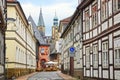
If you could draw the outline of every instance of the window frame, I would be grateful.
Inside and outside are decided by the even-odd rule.
[[[113,11],[115,12],[120,10],[120,0],[113,0]]]
[[[94,68],[98,68],[98,45],[96,44],[94,45],[93,46],[93,66]]]
[[[114,65],[115,68],[119,68],[120,66],[120,45],[115,45],[115,44],[119,44],[120,42],[120,37],[116,38],[114,40]],[[116,56],[116,54],[117,54],[117,55]]]
[[[97,26],[98,22],[98,16],[97,12],[98,14],[97,9],[97,3],[94,3],[92,6],[92,24],[93,28]]]
[[[101,18],[103,22],[108,16],[108,0],[101,0]]]
[[[106,42],[102,42],[102,65],[104,68],[108,68],[108,60],[109,62],[108,55],[108,41],[104,41]]]
[[[85,12],[85,30],[86,32],[90,30],[90,16],[89,18],[90,14],[89,12],[90,12],[88,8]]]

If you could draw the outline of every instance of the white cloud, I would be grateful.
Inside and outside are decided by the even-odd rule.
[[[60,20],[70,16],[73,14],[75,9],[72,7],[72,4],[66,3],[59,3],[61,4],[57,4],[50,6],[42,6],[42,11],[45,24],[46,28],[46,35],[51,35],[51,28],[53,24],[53,19],[55,15],[55,10],[56,12],[59,20]],[[30,14],[32,16],[36,24],[37,23],[38,23],[39,16],[40,10],[40,6],[34,5],[30,3],[26,3],[28,4],[21,4],[27,18]]]

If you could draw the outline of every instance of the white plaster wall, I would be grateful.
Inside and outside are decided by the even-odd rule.
[[[120,34],[120,30],[119,30],[115,32],[114,31],[114,36],[116,36]]]
[[[97,35],[97,29],[96,29],[94,30],[93,31],[93,37]]]
[[[110,18],[109,21],[109,27],[112,27],[112,18]]]
[[[84,76],[86,76],[86,68],[84,66]]]
[[[101,72],[102,73],[101,71],[102,69],[100,66],[99,69],[99,77],[102,78]]]
[[[101,40],[99,40],[99,50],[101,50]]]
[[[112,38],[113,40],[112,35],[111,33],[109,36],[109,48],[112,48],[113,47],[112,43],[113,42]]]
[[[90,18],[90,31],[92,28],[92,18]]]
[[[107,21],[103,23],[102,26],[102,31],[106,30],[108,26],[108,21]]]
[[[108,78],[108,70],[103,70],[103,78]]]
[[[91,71],[91,77],[93,77],[93,67],[89,68],[91,69],[90,73]]]
[[[86,64],[85,60],[86,62],[85,57],[85,56],[83,56],[84,64],[85,66]]]
[[[100,11],[98,11],[98,24],[100,24],[100,18],[101,14],[100,16]]]
[[[104,40],[108,39],[108,37],[103,37],[102,40]]]
[[[83,46],[83,54],[85,54],[85,46]]]
[[[90,17],[92,14],[92,9],[91,11],[92,6],[90,5],[89,5]]]
[[[118,23],[120,23],[120,13],[114,16],[114,25]]]
[[[92,58],[93,60],[93,57],[91,53],[90,55],[90,62],[91,66],[93,63]]]
[[[98,0],[98,9],[100,9],[100,1],[102,0]]]
[[[117,71],[116,69],[115,74],[115,78],[116,80],[120,80],[120,71]]]
[[[89,39],[89,33],[86,33],[86,39]]]
[[[101,52],[99,52],[99,64],[102,64],[101,60],[102,56],[101,58]]]
[[[94,77],[98,77],[98,70],[94,70]]]
[[[86,76],[90,76],[90,70],[86,70]]]
[[[111,49],[109,52],[109,58],[110,64],[113,64],[113,51]]]
[[[113,79],[113,66],[110,66],[110,79]]]
[[[90,33],[90,38],[92,38],[92,30]]]
[[[83,36],[83,40],[86,40],[85,33]]]

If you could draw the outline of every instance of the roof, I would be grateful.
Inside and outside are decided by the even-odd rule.
[[[34,21],[31,16],[29,16],[28,21],[31,22],[33,28],[34,34],[37,40],[39,41],[40,45],[47,45],[47,44],[43,38],[39,30],[38,30],[36,25]]]
[[[18,2],[20,1],[14,0],[7,0],[7,6],[9,2],[9,4],[15,4],[19,6],[17,7],[19,7],[21,12],[23,16],[22,18],[24,18],[27,26],[28,24],[28,22],[23,10],[20,3]]]
[[[65,22],[69,23],[70,19],[71,21],[72,16],[68,17],[62,20],[59,21],[62,22],[64,23]]]
[[[40,12],[39,17],[38,26],[43,26],[44,27],[45,26],[42,13],[42,9],[40,7]]]
[[[58,29],[60,32],[61,26],[61,24],[66,26],[62,26],[63,27],[67,27],[67,26],[70,21],[72,17],[71,15],[70,17],[68,17],[62,20],[60,20],[59,29]]]

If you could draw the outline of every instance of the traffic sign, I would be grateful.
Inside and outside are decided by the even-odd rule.
[[[74,57],[75,53],[75,48],[74,47],[70,47],[69,50],[70,57]]]

